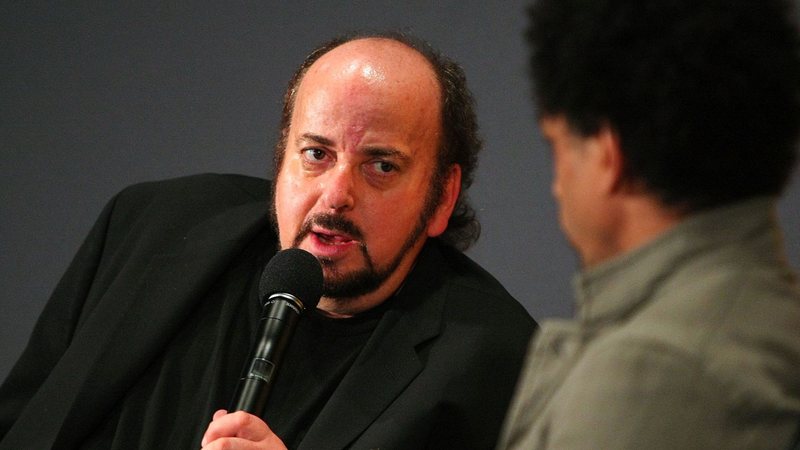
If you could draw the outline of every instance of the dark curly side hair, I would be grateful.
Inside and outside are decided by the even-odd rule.
[[[422,218],[431,217],[442,196],[449,167],[457,163],[461,168],[461,191],[447,227],[440,239],[458,249],[466,251],[480,236],[480,226],[473,208],[469,203],[466,192],[473,182],[478,154],[482,147],[482,141],[479,135],[473,97],[467,86],[463,69],[456,63],[444,56],[423,40],[398,32],[379,32],[374,33],[356,33],[334,38],[313,50],[294,73],[285,92],[283,109],[280,125],[280,135],[274,151],[274,183],[283,161],[297,90],[302,79],[312,64],[334,48],[351,41],[370,38],[378,38],[394,40],[420,53],[430,64],[437,76],[441,91],[441,122],[443,131],[431,188],[427,196]]]
[[[795,13],[788,1],[770,0],[541,0],[529,7],[529,28],[526,36],[531,49],[530,63],[535,99],[540,116],[563,115],[575,133],[588,137],[607,124],[618,133],[625,160],[625,178],[641,182],[665,204],[694,211],[760,195],[779,195],[787,185],[797,153],[796,142],[800,125],[800,47]]]

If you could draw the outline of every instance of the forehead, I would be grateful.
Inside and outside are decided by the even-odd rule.
[[[568,136],[572,134],[568,123],[566,119],[563,115],[551,115],[547,116],[543,116],[539,118],[539,126],[542,132],[547,138],[551,139]]]
[[[373,83],[388,82],[399,84],[414,83],[422,83],[421,87],[433,87],[439,89],[435,71],[430,62],[418,51],[401,42],[386,38],[365,38],[347,42],[332,49],[323,55],[315,62],[309,68],[301,83],[318,75],[330,77],[334,80],[359,75],[364,81]]]
[[[295,101],[292,124],[311,119],[330,122],[334,124],[343,120],[370,122],[373,127],[382,121],[400,128],[417,122],[414,126],[435,126],[438,134],[441,104],[439,83],[436,74],[428,61],[416,51],[398,42],[385,39],[364,39],[346,43],[328,52],[311,66],[299,84]]]

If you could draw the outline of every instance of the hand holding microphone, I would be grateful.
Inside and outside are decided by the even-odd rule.
[[[282,442],[259,417],[264,413],[269,392],[284,354],[288,346],[299,319],[305,311],[315,309],[321,296],[323,280],[322,269],[316,257],[304,250],[292,248],[277,253],[264,268],[259,285],[259,299],[263,306],[256,339],[247,360],[243,375],[238,384],[230,410],[232,414],[222,411],[217,411],[202,440],[203,449],[219,446],[226,438],[243,439],[252,443],[258,443],[265,448],[285,448]],[[242,411],[253,415],[249,416],[238,411]]]

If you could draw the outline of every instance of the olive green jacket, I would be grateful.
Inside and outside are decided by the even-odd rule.
[[[576,277],[578,320],[545,322],[530,351],[501,439],[500,449],[786,449],[800,422],[800,288],[783,255],[781,236],[775,215],[774,199],[757,199],[695,215],[645,246]]]

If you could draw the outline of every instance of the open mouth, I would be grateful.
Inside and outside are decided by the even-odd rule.
[[[345,235],[323,232],[315,231],[311,233],[313,234],[322,242],[328,245],[345,245],[355,243],[356,241],[350,237]]]

